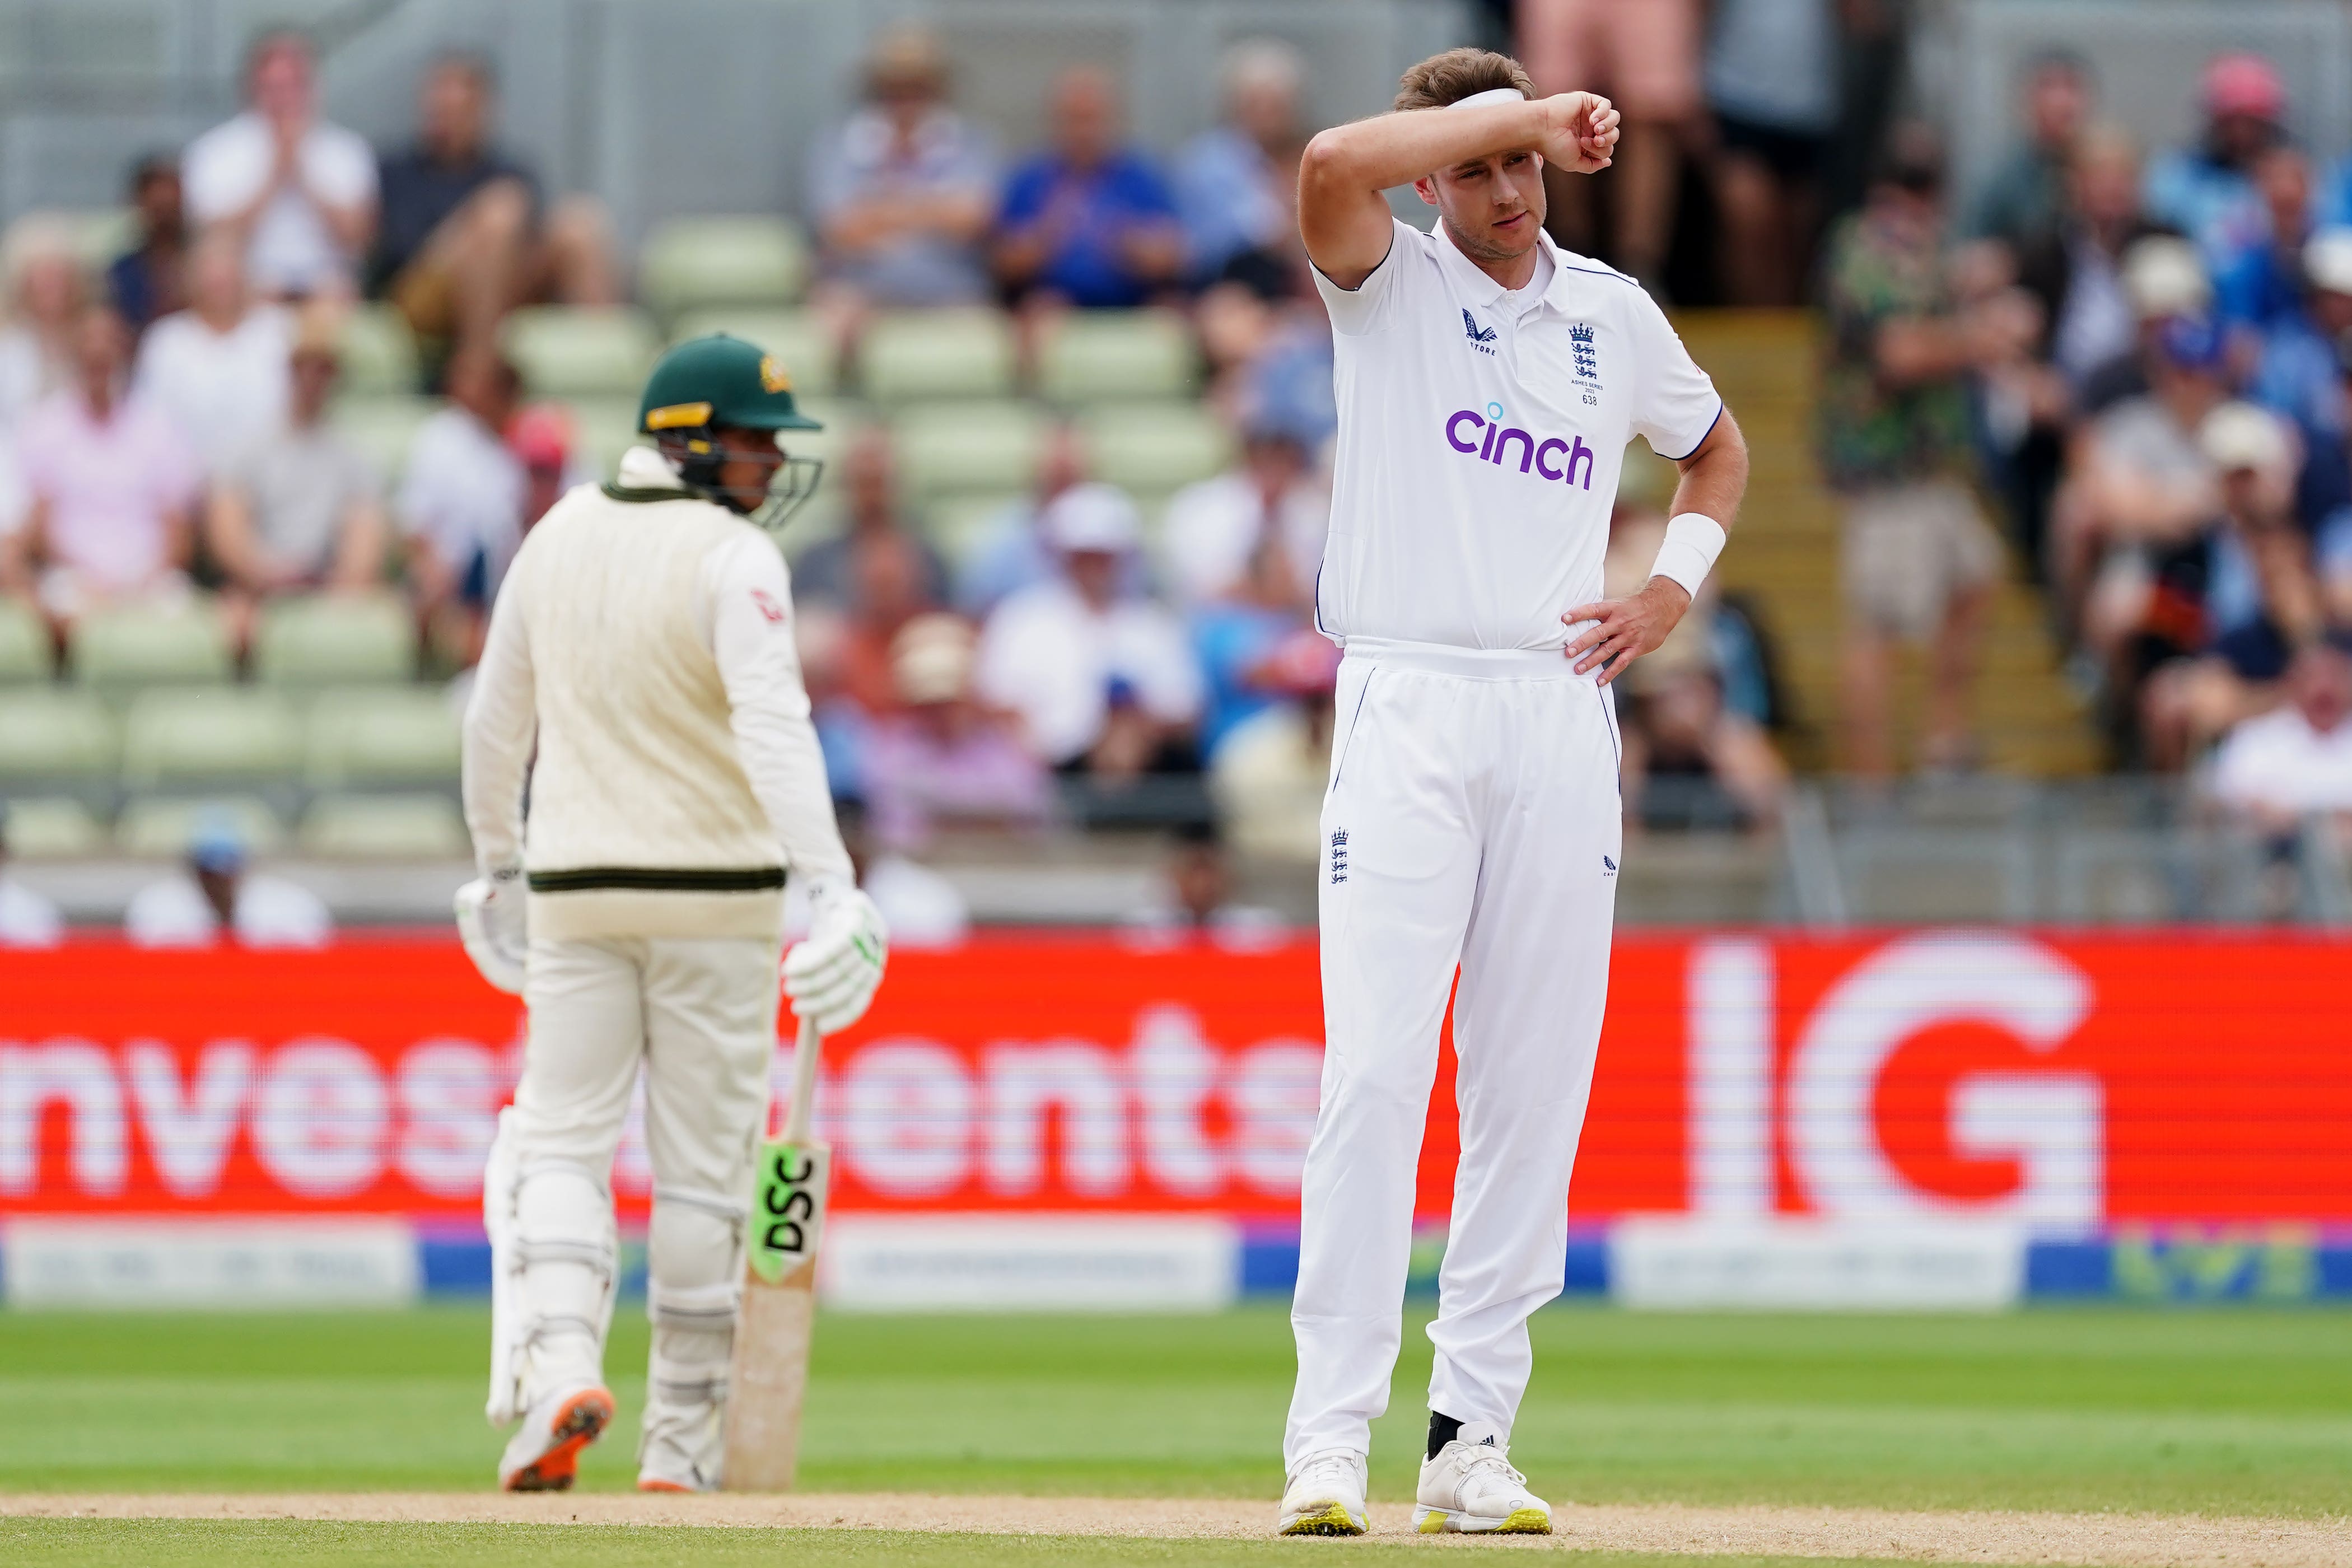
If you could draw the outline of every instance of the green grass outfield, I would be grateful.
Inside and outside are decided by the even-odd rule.
[[[2049,1310],[1995,1316],[1678,1316],[1561,1306],[1536,1318],[1537,1374],[1514,1436],[1513,1459],[1554,1500],[2131,1510],[2316,1516],[2352,1511],[2352,1315],[2334,1311]],[[486,1489],[500,1441],[481,1420],[487,1313],[472,1307],[435,1307],[407,1312],[323,1315],[0,1314],[0,1491]],[[825,1317],[818,1335],[801,1473],[804,1489],[1272,1498],[1279,1492],[1278,1440],[1291,1378],[1287,1323],[1277,1309],[1196,1317]],[[1407,1333],[1393,1412],[1376,1431],[1375,1497],[1408,1496],[1423,1426],[1429,1347],[1414,1324]],[[583,1487],[629,1486],[646,1337],[641,1314],[622,1310],[610,1354],[625,1419],[583,1464]],[[90,1545],[149,1540],[121,1560],[172,1561],[154,1544],[196,1527],[83,1526]],[[20,1535],[0,1559],[44,1562]]]

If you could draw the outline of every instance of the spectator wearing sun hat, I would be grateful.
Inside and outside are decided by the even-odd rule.
[[[2201,75],[2200,98],[2205,122],[2196,146],[2170,150],[2151,160],[2145,179],[2144,198],[2150,216],[2217,251],[2255,229],[2261,222],[2260,201],[2253,184],[2253,167],[2263,153],[2284,141],[2285,89],[2275,68],[2264,57],[2248,52],[2228,52],[2213,58]]]
[[[863,774],[870,826],[877,847],[891,851],[919,851],[942,821],[1031,827],[1043,825],[1052,806],[1050,782],[1042,764],[1023,742],[1017,724],[979,704],[972,689],[978,638],[969,623],[952,615],[935,613],[918,616],[902,626],[890,644],[890,664],[898,705],[876,720],[866,739]]]
[[[975,686],[983,700],[1020,716],[1029,745],[1052,768],[1108,780],[1130,779],[1141,773],[1198,770],[1194,729],[1202,705],[1202,678],[1180,621],[1158,602],[1119,594],[1123,571],[1140,543],[1140,521],[1133,501],[1117,487],[1089,482],[1071,487],[1049,503],[1041,519],[1042,536],[1059,560],[1056,575],[1006,597],[988,618],[981,639]]]

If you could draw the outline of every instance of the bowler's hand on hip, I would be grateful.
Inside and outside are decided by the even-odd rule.
[[[1600,668],[1599,683],[1604,686],[1620,675],[1633,659],[1654,651],[1675,628],[1691,605],[1691,596],[1678,583],[1663,576],[1652,576],[1641,590],[1630,596],[1591,603],[1571,609],[1560,617],[1569,625],[1591,622],[1562,649],[1579,674]]]
[[[887,961],[887,931],[880,911],[865,893],[845,881],[825,881],[811,889],[812,924],[809,936],[791,948],[782,960],[782,981],[796,1016],[813,1021],[822,1034],[833,1035],[851,1026],[866,1013],[881,981]]]

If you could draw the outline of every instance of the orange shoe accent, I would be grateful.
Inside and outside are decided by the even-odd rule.
[[[550,1430],[558,1439],[549,1450],[519,1470],[505,1482],[505,1490],[520,1492],[570,1489],[575,1479],[579,1451],[598,1437],[615,1414],[614,1397],[608,1390],[596,1388],[582,1391],[559,1408],[550,1423]]]
[[[676,1482],[664,1479],[641,1478],[635,1485],[640,1492],[654,1493],[692,1494],[694,1489]]]

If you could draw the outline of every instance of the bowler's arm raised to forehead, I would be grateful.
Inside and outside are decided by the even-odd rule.
[[[1392,236],[1392,217],[1383,193],[1446,167],[1515,149],[1532,149],[1570,167],[1603,165],[1616,129],[1617,114],[1605,101],[1580,92],[1543,99],[1394,112],[1322,131],[1308,142],[1300,164],[1298,209],[1302,237],[1311,261],[1340,289],[1357,289],[1387,256]]]

